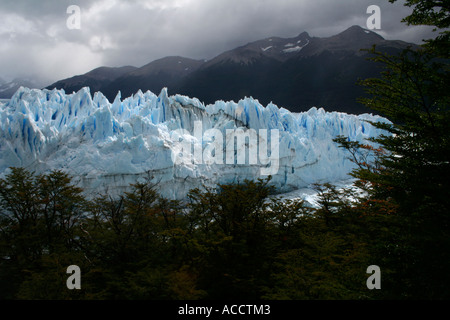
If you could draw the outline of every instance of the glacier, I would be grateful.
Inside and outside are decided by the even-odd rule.
[[[248,179],[265,178],[260,169],[268,164],[215,163],[188,161],[176,162],[177,145],[182,141],[190,141],[194,149],[207,150],[214,141],[206,136],[199,137],[195,133],[197,123],[201,123],[202,134],[215,130],[226,136],[228,130],[274,130],[278,132],[278,167],[270,182],[282,193],[300,189],[317,182],[332,182],[350,178],[348,174],[354,167],[346,152],[331,140],[340,135],[347,136],[349,140],[364,142],[368,138],[384,133],[367,122],[389,122],[385,118],[371,114],[353,115],[336,112],[327,112],[323,109],[313,107],[307,112],[293,113],[272,103],[262,106],[257,99],[247,97],[238,101],[218,101],[207,106],[197,99],[178,94],[170,96],[166,87],[158,94],[140,91],[124,100],[119,92],[112,103],[99,91],[92,95],[88,87],[67,95],[63,90],[32,89],[21,87],[7,103],[0,103],[0,177],[4,177],[11,167],[23,167],[38,174],[57,169],[69,173],[77,184],[91,194],[106,192],[123,192],[133,183],[149,180],[155,183],[161,194],[170,199],[184,199],[191,188],[228,183],[238,183]],[[248,145],[235,146],[237,153],[239,148],[247,149]],[[183,135],[173,135],[182,128]]]

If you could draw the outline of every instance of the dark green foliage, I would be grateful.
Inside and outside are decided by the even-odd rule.
[[[204,252],[201,265],[198,266],[200,275],[199,281],[207,287],[211,298],[229,297],[254,299],[260,296],[259,288],[265,280],[264,276],[269,268],[274,250],[271,236],[272,231],[271,227],[273,218],[267,209],[269,205],[266,201],[270,191],[266,181],[255,182],[247,181],[241,185],[220,185],[220,191],[207,190],[204,194],[198,190],[193,190],[189,196],[191,200],[189,217],[192,225],[199,226],[193,230],[192,236],[196,238],[196,243]]]
[[[405,5],[413,8],[413,12],[402,20],[409,25],[425,25],[434,27],[434,31],[439,31],[439,34],[433,39],[428,39],[426,42],[425,48],[432,51],[440,57],[449,58],[450,48],[450,32],[448,29],[450,26],[450,6],[447,0],[406,0]],[[388,0],[392,3],[398,0]]]
[[[22,169],[13,168],[11,174],[1,181],[2,218],[1,223],[1,295],[7,299],[226,299],[230,298],[255,299],[317,299],[368,298],[371,294],[365,286],[365,269],[369,262],[367,231],[360,216],[348,210],[337,211],[338,202],[330,194],[340,194],[333,186],[322,186],[319,199],[321,209],[312,209],[299,200],[282,200],[272,196],[273,188],[269,186],[270,179],[246,182],[236,185],[221,185],[218,190],[192,190],[189,196],[190,200],[187,206],[162,198],[149,183],[132,185],[130,191],[118,197],[101,195],[89,201],[81,196],[81,190],[73,186],[69,177],[59,171],[38,177]],[[82,290],[67,290],[66,285],[66,268],[74,263],[82,270]]]
[[[5,179],[0,180],[0,225],[1,287],[2,291],[0,296],[4,298],[22,297],[28,298],[33,291],[36,298],[43,298],[49,296],[38,290],[30,289],[30,287],[52,288],[53,280],[48,283],[44,284],[45,279],[53,279],[47,272],[53,272],[61,267],[62,261],[68,261],[67,259],[73,252],[72,259],[79,261],[77,252],[78,248],[75,240],[79,235],[76,227],[84,219],[83,214],[84,202],[80,189],[72,185],[69,177],[64,173],[55,171],[45,176],[36,176],[21,168],[12,168],[11,173],[7,175]],[[53,291],[60,292],[65,286],[65,282],[56,284]]]

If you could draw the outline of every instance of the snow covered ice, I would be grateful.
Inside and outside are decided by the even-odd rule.
[[[56,168],[68,172],[79,185],[90,191],[102,192],[106,190],[124,191],[130,184],[151,176],[163,195],[170,198],[182,199],[190,189],[204,185],[214,186],[218,183],[241,182],[245,179],[263,178],[260,168],[265,164],[223,164],[189,161],[179,163],[174,161],[178,142],[186,139],[191,141],[194,149],[206,150],[215,139],[199,138],[194,133],[196,123],[201,123],[202,134],[216,128],[226,136],[226,130],[242,128],[246,130],[279,130],[279,163],[277,172],[273,175],[272,182],[282,193],[304,188],[314,182],[330,182],[346,179],[355,165],[348,159],[348,154],[331,140],[340,135],[348,136],[350,140],[364,142],[366,138],[377,136],[382,132],[363,120],[387,122],[384,118],[367,114],[356,116],[314,108],[306,112],[294,114],[271,103],[265,107],[254,98],[246,98],[236,102],[217,101],[214,105],[205,105],[197,99],[179,95],[169,96],[166,88],[158,96],[151,92],[139,92],[123,100],[119,93],[112,104],[98,91],[92,96],[88,88],[84,88],[75,93],[67,94],[62,90],[38,90],[21,87],[8,103],[0,103],[0,176],[4,176],[10,167],[24,167],[39,174]],[[186,134],[174,137],[174,133],[182,128]]]

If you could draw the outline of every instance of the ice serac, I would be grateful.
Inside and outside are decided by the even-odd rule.
[[[249,179],[264,178],[263,169],[271,165],[267,160],[251,164],[248,149],[249,141],[242,145],[233,145],[233,153],[245,152],[246,160],[244,164],[225,162],[227,142],[221,141],[223,150],[219,150],[217,136],[211,136],[211,132],[222,134],[225,140],[239,128],[243,132],[257,132],[261,143],[265,139],[270,153],[274,154],[273,146],[277,147],[279,161],[271,182],[281,191],[289,191],[307,186],[312,183],[345,179],[353,168],[353,163],[347,159],[348,155],[331,140],[339,135],[348,136],[350,140],[359,141],[379,135],[380,131],[365,120],[387,122],[384,118],[367,114],[358,116],[312,108],[307,112],[294,114],[271,103],[264,107],[256,99],[246,98],[236,102],[219,101],[206,106],[197,99],[179,95],[169,96],[167,89],[163,89],[160,94],[139,91],[133,96],[123,99],[119,93],[111,104],[102,93],[97,92],[92,96],[87,87],[73,94],[67,94],[62,90],[33,90],[21,87],[8,103],[0,105],[0,175],[6,174],[10,167],[24,167],[39,174],[54,169],[66,171],[83,187],[90,191],[123,191],[132,183],[148,177],[157,182],[161,192],[167,197],[183,199],[191,188],[220,183],[233,183]],[[192,149],[180,155],[180,142],[189,142]],[[210,160],[218,155],[223,154],[224,162]]]

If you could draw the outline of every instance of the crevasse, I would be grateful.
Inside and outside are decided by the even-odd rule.
[[[173,132],[182,128],[187,133],[180,138],[192,141],[193,147],[204,151],[214,139],[199,139],[194,134],[196,122],[201,124],[202,134],[211,129],[220,130],[226,138],[226,129],[279,130],[279,167],[277,173],[273,175],[272,182],[280,191],[292,191],[316,182],[331,182],[347,178],[354,165],[348,158],[347,154],[331,140],[339,135],[344,135],[353,141],[362,141],[383,133],[365,121],[388,122],[384,118],[368,114],[357,116],[314,108],[302,113],[292,113],[271,103],[264,107],[256,99],[246,98],[236,102],[219,101],[206,106],[197,99],[179,95],[169,96],[165,87],[158,96],[149,91],[139,92],[122,100],[120,92],[111,104],[100,91],[92,96],[88,88],[84,88],[75,93],[67,94],[62,90],[38,90],[21,87],[8,103],[0,105],[0,175],[5,175],[10,167],[22,167],[40,173],[55,169],[66,171],[83,187],[91,191],[124,190],[132,183],[151,176],[162,194],[170,198],[183,199],[191,188],[220,183],[233,183],[249,179],[264,178],[260,173],[261,164],[212,164],[189,162],[178,164],[174,162],[174,154],[177,150]],[[234,150],[245,152],[245,145]]]

